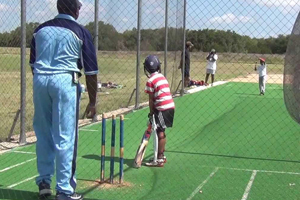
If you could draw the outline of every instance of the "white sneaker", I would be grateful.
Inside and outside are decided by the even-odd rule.
[[[164,165],[164,159],[159,159],[155,162],[154,161],[146,163],[145,164],[146,166],[151,167],[163,167]]]
[[[164,155],[162,159],[165,164],[167,161],[167,157]],[[154,157],[153,157],[149,159],[149,162],[153,162],[154,161]]]

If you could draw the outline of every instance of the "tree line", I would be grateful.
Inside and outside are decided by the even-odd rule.
[[[217,52],[236,53],[247,53],[270,54],[284,54],[286,51],[289,35],[278,35],[277,37],[261,38],[252,38],[248,36],[240,35],[233,31],[204,29],[202,30],[187,30],[186,39],[191,41],[194,45],[194,51],[199,51],[208,52],[213,48],[217,50]],[[115,27],[102,21],[98,21],[99,31],[99,44],[98,49],[104,51],[132,51],[136,50],[137,38],[137,29],[135,28],[119,33]],[[141,29],[141,50],[150,51],[164,51],[165,35],[165,28],[159,28],[157,29]],[[17,28],[9,32],[0,33],[0,47],[19,47],[21,42],[21,27],[17,27]],[[168,30],[168,51],[182,50],[182,41],[183,29],[170,27]],[[29,48],[34,30],[38,27],[39,23],[26,23],[26,33],[27,39],[26,44]],[[91,22],[85,26],[91,33],[94,39],[94,23]]]

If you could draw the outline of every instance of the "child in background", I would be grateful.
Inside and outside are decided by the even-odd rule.
[[[265,94],[266,84],[267,68],[265,61],[265,59],[263,58],[259,58],[260,62],[260,65],[257,69],[256,65],[254,69],[256,71],[258,71],[259,77],[259,85],[260,95],[264,95]]]

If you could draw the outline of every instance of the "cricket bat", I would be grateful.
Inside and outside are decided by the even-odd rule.
[[[149,142],[150,136],[153,135],[154,143],[153,142],[154,148],[154,159],[155,163],[157,161],[158,145],[158,137],[156,133],[157,125],[156,127],[155,119],[154,115],[152,119],[152,124],[150,124],[149,122],[148,127],[143,136],[141,143],[138,148],[134,161],[134,167],[136,168],[140,168],[142,164],[143,159],[146,151],[146,148]]]
[[[153,120],[152,118],[153,125],[151,127],[151,135],[153,135],[153,144],[154,156],[154,160],[152,161],[157,162],[158,156],[157,158],[158,154],[158,137],[156,132],[157,128],[157,125],[156,124],[154,114],[153,116]]]
[[[149,136],[148,139],[144,133],[140,146],[139,144],[139,146],[137,151],[136,154],[134,161],[134,167],[136,168],[140,168],[142,164],[143,159],[146,151],[146,147],[147,147],[149,140]]]

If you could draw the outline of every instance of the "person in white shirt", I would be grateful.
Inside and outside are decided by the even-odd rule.
[[[206,70],[205,85],[208,85],[208,80],[210,73],[211,75],[211,86],[213,86],[214,81],[214,77],[216,70],[217,66],[216,61],[218,60],[218,56],[215,49],[212,49],[210,53],[207,55],[206,60],[208,61],[207,64]]]
[[[259,76],[259,85],[260,95],[264,95],[265,94],[266,84],[267,68],[267,64],[266,66],[265,59],[263,58],[259,58],[260,62],[260,66],[258,66],[258,68],[255,66],[254,70],[258,72]]]

